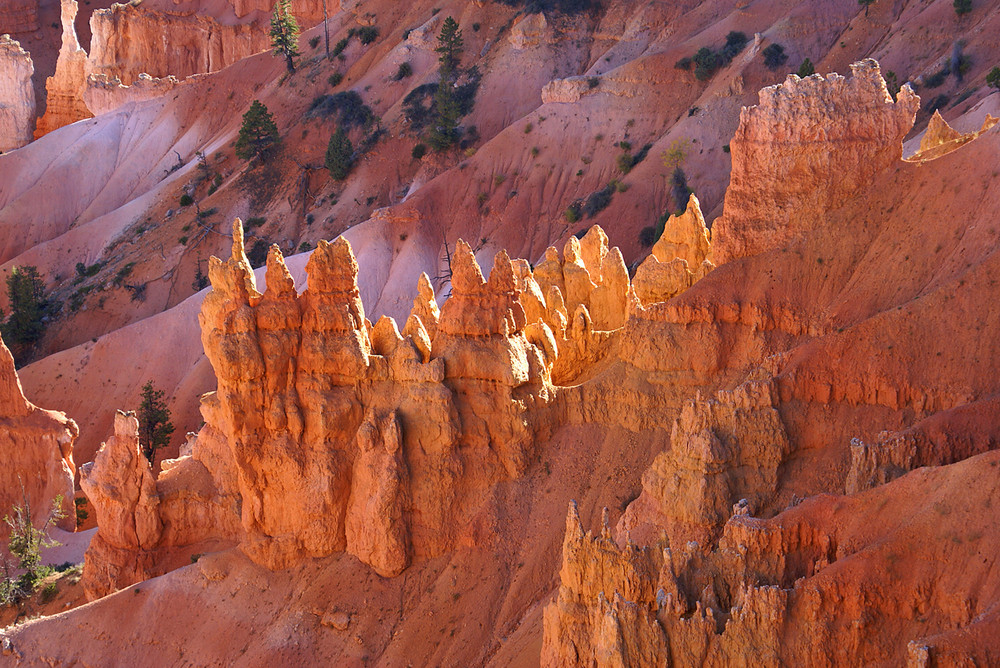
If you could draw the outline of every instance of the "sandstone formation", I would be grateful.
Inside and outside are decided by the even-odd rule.
[[[902,138],[912,125],[920,101],[906,84],[894,102],[886,88],[878,63],[870,59],[851,65],[852,77],[812,75],[803,79],[791,74],[784,83],[760,90],[760,104],[742,110],[739,127],[731,143],[733,163],[730,185],[726,192],[724,213],[713,225],[718,264],[778,247],[815,225],[820,214],[836,207],[848,196],[868,186],[873,176],[902,157]]]
[[[5,0],[0,6],[0,33],[28,33],[38,30],[38,0]]]
[[[30,55],[8,34],[0,35],[0,152],[5,152],[21,147],[31,141],[35,112],[35,98],[31,80],[34,68]]]
[[[172,90],[179,82],[175,77],[155,78],[143,73],[130,85],[123,85],[118,78],[109,79],[106,75],[88,75],[83,94],[83,100],[89,110],[96,116],[113,110],[125,104],[139,102],[163,95]]]
[[[106,76],[112,80],[116,78],[124,85],[131,86],[144,73],[154,78],[173,76],[180,78],[218,70],[250,55],[266,49],[270,45],[266,25],[259,22],[226,25],[209,16],[158,11],[146,6],[126,3],[95,11],[91,19],[92,38],[90,54],[87,58],[86,71],[88,75]],[[164,49],[162,44],[169,44],[170,48]]]
[[[164,551],[211,538],[237,540],[253,560],[271,569],[287,568],[306,558],[348,551],[383,576],[397,575],[415,560],[425,560],[476,539],[476,519],[483,511],[483,493],[500,482],[522,476],[535,460],[537,444],[547,437],[559,412],[552,371],[565,351],[567,370],[592,363],[611,334],[593,328],[621,329],[634,300],[624,261],[599,227],[568,243],[563,262],[553,248],[536,275],[549,290],[546,298],[526,262],[514,262],[499,252],[487,281],[467,244],[460,241],[452,257],[451,295],[439,311],[427,275],[420,276],[414,308],[401,334],[391,317],[368,323],[357,285],[358,268],[348,241],[320,242],[306,266],[310,286],[300,296],[276,246],[267,258],[267,289],[260,294],[244,251],[242,224],[236,220],[232,258],[210,262],[211,290],[199,316],[206,351],[220,386],[201,400],[206,423],[186,456],[167,462],[155,484],[148,464],[140,455],[131,417],[118,415],[114,435],[84,472],[84,488],[98,509],[100,530],[89,551],[84,576],[90,597],[97,597],[163,570]],[[708,251],[704,228],[677,224],[659,250],[705,255]],[[570,325],[559,284],[566,286],[576,318]],[[696,198],[691,200],[690,218],[701,221]],[[176,498],[195,497],[182,508]]]
[[[57,60],[55,74],[46,80],[46,109],[44,114],[38,121],[34,136],[38,138],[61,127],[93,115],[87,108],[83,100],[83,91],[85,84],[85,66],[87,55],[79,43],[74,24],[78,10],[77,0],[61,0],[62,41]]]
[[[71,530],[77,525],[73,500],[75,466],[73,459],[73,443],[78,434],[77,425],[63,413],[41,409],[33,405],[24,397],[11,354],[6,345],[0,342],[0,450],[5,465],[0,468],[0,515],[10,514],[13,507],[28,504],[36,527],[43,523],[53,508],[53,502],[60,497],[62,502],[58,509],[65,515],[57,526]],[[0,530],[6,533],[8,527],[4,526]]]
[[[1000,123],[1000,119],[987,113],[979,130],[963,134],[953,129],[941,116],[939,112],[935,111],[921,140],[917,152],[908,158],[909,161],[922,162],[938,158],[951,152],[969,142],[974,140]]]

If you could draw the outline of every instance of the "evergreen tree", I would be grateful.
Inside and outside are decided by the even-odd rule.
[[[957,16],[961,16],[968,13],[972,11],[972,0],[953,0],[953,6]]]
[[[343,128],[339,126],[328,143],[325,159],[325,164],[333,179],[339,181],[344,180],[351,170],[353,163],[353,147],[351,142]]]
[[[266,106],[256,99],[242,118],[242,122],[235,148],[235,153],[240,159],[248,160],[258,157],[262,160],[267,159],[280,142],[277,127]]]
[[[44,319],[53,311],[53,305],[45,294],[44,284],[35,266],[14,267],[6,280],[8,292],[8,300],[11,311],[10,315],[0,328],[3,338],[11,348],[12,352],[19,363],[23,361],[23,356],[29,347],[40,339],[44,333],[46,325]]]
[[[140,446],[144,454],[151,464],[155,462],[155,453],[158,448],[168,445],[170,441],[170,435],[174,432],[174,427],[170,421],[170,412],[164,400],[164,391],[155,389],[152,381],[148,381],[142,388],[141,401],[137,416],[139,423],[139,436]]]
[[[454,78],[462,55],[464,43],[462,33],[456,20],[449,15],[445,20],[438,38],[438,47],[434,50],[439,54],[440,70],[442,79],[449,78],[454,84]]]
[[[290,0],[278,0],[275,5],[270,24],[270,35],[274,54],[285,58],[287,68],[289,73],[294,73],[295,69],[294,59],[299,56],[298,49],[298,43],[299,27],[296,20],[290,11]]]
[[[458,22],[450,16],[445,19],[438,40],[438,47],[434,50],[439,53],[440,71],[440,79],[434,100],[434,118],[427,136],[427,141],[435,150],[442,151],[455,143],[459,140],[458,122],[461,117],[461,107],[455,89],[458,76],[458,68],[463,50],[463,38]]]
[[[800,78],[804,78],[809,76],[815,73],[815,68],[813,64],[809,58],[805,58],[799,68],[797,74]]]

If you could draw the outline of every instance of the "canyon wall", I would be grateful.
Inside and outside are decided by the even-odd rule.
[[[6,152],[23,146],[31,141],[35,114],[35,97],[31,79],[34,72],[34,67],[30,56],[17,41],[11,39],[9,35],[3,34],[0,38],[0,152]]]
[[[13,34],[35,32],[38,28],[38,0],[6,0],[0,4],[0,34],[7,33]]]

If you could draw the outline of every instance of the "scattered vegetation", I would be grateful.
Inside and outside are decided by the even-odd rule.
[[[411,152],[411,156],[414,160],[418,160],[422,158],[426,153],[427,149],[427,145],[423,143],[417,143],[413,148]]]
[[[652,143],[647,143],[634,155],[630,154],[631,144],[627,148],[623,145],[624,152],[617,157],[617,168],[624,174],[628,174],[633,168],[644,160],[647,156],[649,151],[652,147]],[[622,142],[622,144],[627,144],[627,142]]]
[[[321,95],[314,99],[306,113],[307,118],[326,118],[336,114],[338,125],[348,130],[353,127],[368,127],[377,119],[371,108],[366,105],[358,92],[352,90],[339,92],[332,95]]]
[[[124,282],[131,274],[135,266],[136,262],[129,262],[121,267],[116,273],[113,279],[113,284],[116,286],[121,286]]]
[[[695,77],[700,81],[708,80],[719,69],[729,64],[745,47],[749,40],[743,32],[732,31],[727,35],[725,45],[718,51],[703,46],[693,56],[683,58],[675,63],[675,68],[689,70],[694,67]]]
[[[254,100],[249,110],[243,115],[241,126],[235,146],[235,155],[242,160],[251,160],[256,158],[265,163],[274,153],[280,144],[280,139],[277,128],[272,116],[265,105],[258,100]]]
[[[531,14],[546,12],[555,12],[568,15],[574,15],[589,11],[593,6],[592,0],[499,0],[503,4],[513,7],[523,8],[526,13]]]
[[[274,55],[283,57],[286,62],[286,68],[290,74],[295,73],[295,59],[300,55],[297,50],[299,30],[299,26],[290,9],[291,0],[278,0],[275,4],[270,23],[270,36]]]
[[[972,0],[953,0],[953,7],[956,15],[960,17],[972,11]]]
[[[156,389],[151,380],[142,387],[140,404],[137,414],[139,425],[139,443],[143,453],[152,465],[155,461],[155,453],[157,449],[169,445],[171,435],[175,429],[170,420],[170,412],[164,399],[165,391]]]
[[[992,87],[1000,90],[1000,66],[994,66],[986,76],[986,83]]]
[[[343,74],[339,72],[335,72],[328,77],[328,82],[331,87],[336,87],[342,82],[343,78]]]
[[[563,216],[565,221],[570,224],[578,222],[581,218],[580,202],[574,202],[564,211]]]
[[[784,51],[784,46],[774,43],[765,48],[762,52],[764,59],[764,63],[767,68],[773,70],[779,69],[787,61],[788,56]]]
[[[184,193],[179,199],[179,206],[184,207],[189,206],[193,203],[193,199],[191,195]]]
[[[2,519],[9,529],[8,548],[9,556],[2,556],[3,577],[0,581],[0,603],[6,605],[18,603],[35,591],[41,582],[52,570],[41,565],[41,549],[55,546],[60,544],[47,537],[48,528],[64,516],[61,510],[63,498],[60,494],[53,501],[52,507],[46,519],[40,528],[36,528],[33,523],[30,504],[22,484],[22,504],[13,507],[11,512]]]
[[[815,73],[815,68],[813,64],[809,58],[805,58],[799,68],[797,74],[800,78],[804,78],[809,76]]]

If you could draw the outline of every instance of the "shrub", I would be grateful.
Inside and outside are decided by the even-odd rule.
[[[782,66],[787,61],[788,56],[784,51],[784,47],[777,43],[773,43],[767,47],[762,51],[764,58],[764,64],[768,69],[775,70]]]
[[[717,67],[717,56],[712,50],[706,47],[702,47],[694,56],[693,59],[695,66],[695,77],[701,81],[708,79],[713,74]]]
[[[136,262],[129,262],[120,268],[113,278],[113,284],[116,286],[121,286],[124,281],[132,272]]]
[[[950,72],[949,67],[944,67],[933,74],[924,78],[924,84],[929,90],[940,86],[945,82],[947,76]]]
[[[375,120],[375,116],[371,109],[363,101],[359,93],[353,90],[338,92],[332,95],[321,95],[314,99],[306,113],[306,118],[326,118],[336,113],[339,125],[346,128],[368,126]]]
[[[529,122],[524,127],[524,133],[527,134],[531,133],[533,130],[533,124]]]
[[[676,211],[678,214],[683,212],[687,204],[690,195],[692,191],[687,185],[685,172],[679,167],[675,167],[671,179],[671,193],[675,203]]]
[[[300,251],[298,252],[306,252],[312,249],[312,245],[307,241],[303,241],[299,246],[298,250]]]
[[[189,238],[187,235],[185,235],[178,238],[178,242],[180,245],[184,245],[188,242]]]
[[[968,13],[972,11],[972,0],[953,0],[953,7],[956,15],[961,16]]]
[[[315,36],[311,38],[310,38],[308,43],[309,43],[310,48],[311,48],[315,49],[320,41],[320,37],[319,36]]]
[[[655,226],[646,226],[640,231],[638,239],[641,246],[645,248],[653,246],[656,240],[655,235],[656,230]]]
[[[247,230],[251,230],[261,226],[266,223],[266,217],[249,217],[245,222],[245,227]]]
[[[600,83],[600,78],[595,76],[591,76],[593,77],[588,77],[587,81],[589,89],[594,89],[598,87]]]
[[[344,180],[350,172],[354,158],[354,150],[349,138],[342,127],[338,127],[330,139],[325,156],[325,165],[333,179],[337,181]]]
[[[75,498],[74,501],[77,525],[82,525],[89,517],[88,511],[84,508],[88,502],[87,498],[80,497],[82,498]],[[63,564],[56,570],[66,570],[61,567],[67,564]]]
[[[731,151],[730,144],[726,144],[722,146],[722,148],[723,152],[728,154]]]
[[[400,64],[398,69],[396,73],[393,77],[395,81],[399,81],[412,75],[413,73],[412,67],[409,62],[404,62]]]
[[[809,76],[815,73],[815,68],[810,59],[809,58],[805,58],[799,68],[797,74],[800,78],[804,78]]]
[[[1000,66],[994,66],[986,76],[986,83],[991,86],[1000,90]]]
[[[610,203],[615,190],[614,185],[610,184],[601,189],[592,193],[587,199],[582,211],[589,219],[607,207]]]
[[[677,61],[674,66],[676,69],[680,69],[690,71],[694,60],[690,57],[684,57]]]
[[[343,38],[336,43],[331,53],[334,56],[340,56],[349,44],[349,38]]]
[[[581,219],[581,211],[579,202],[574,202],[563,212],[563,216],[566,222],[571,224],[577,222]]]
[[[184,207],[189,206],[193,203],[193,199],[190,195],[185,193],[180,197],[179,202],[179,206]]]
[[[379,35],[379,31],[377,27],[373,26],[363,26],[357,30],[357,35],[361,44],[368,45],[375,41]]]
[[[336,87],[342,82],[343,78],[343,74],[339,72],[335,72],[328,77],[328,82],[331,87]]]
[[[413,148],[411,152],[411,156],[414,160],[418,160],[422,158],[427,152],[427,148],[426,144],[421,143],[417,143]]]
[[[628,174],[634,166],[634,157],[627,151],[620,154],[617,159],[617,168],[624,174]]]
[[[10,557],[2,556],[3,577],[0,581],[0,603],[5,605],[19,602],[34,591],[49,569],[41,565],[41,549],[60,545],[47,536],[49,527],[64,516],[61,510],[63,498],[60,494],[53,501],[52,507],[41,528],[35,528],[32,519],[31,507],[22,484],[23,503],[13,507],[11,512],[4,516],[3,520],[9,529],[8,550]],[[21,571],[18,576],[13,575],[16,571]]]
[[[885,73],[884,79],[886,83],[887,89],[894,101],[896,100],[901,87],[898,81],[897,75],[894,71],[890,70]]]
[[[248,259],[252,267],[256,269],[266,264],[268,245],[266,241],[262,239],[256,239],[247,254]]]

